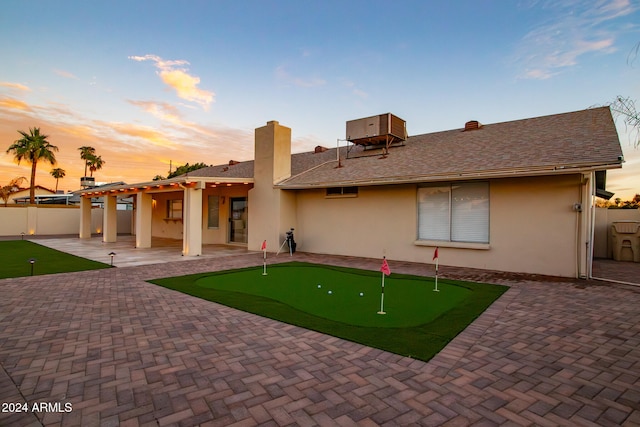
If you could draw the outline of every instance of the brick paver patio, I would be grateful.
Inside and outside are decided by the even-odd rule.
[[[640,425],[640,288],[593,281],[566,280],[441,267],[442,276],[507,284],[511,289],[428,364],[221,306],[149,284],[145,279],[261,264],[260,255],[242,255],[75,273],[0,280],[0,403],[28,403],[27,413],[0,412],[0,425],[15,426],[159,426],[299,425],[303,426],[394,425],[580,425],[589,426]],[[380,260],[296,254],[297,260],[378,269]],[[431,275],[431,265],[391,262],[393,272]],[[61,404],[41,411],[31,411],[33,403]],[[71,412],[64,412],[66,403],[71,403]]]

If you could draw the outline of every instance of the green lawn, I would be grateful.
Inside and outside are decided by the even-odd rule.
[[[385,278],[384,299],[384,315],[378,313],[381,303],[381,272],[295,262],[268,266],[268,275],[262,276],[262,267],[258,267],[153,280],[155,284],[242,310],[417,359],[429,360],[501,295],[508,287],[439,279],[438,284],[439,292],[434,292],[434,279],[393,273]]]
[[[18,240],[11,241],[0,241],[0,252],[2,260],[0,262],[0,279],[4,278],[28,276],[31,275],[31,265],[29,261],[33,257],[36,261],[33,267],[34,275],[38,275],[67,272],[98,269],[111,267],[109,265],[79,257],[62,252],[28,241]]]

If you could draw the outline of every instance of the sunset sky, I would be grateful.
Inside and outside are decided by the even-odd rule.
[[[294,153],[311,150],[317,145],[335,147],[337,139],[345,137],[345,121],[390,112],[406,120],[409,135],[459,128],[472,119],[486,124],[579,110],[610,103],[618,94],[640,102],[640,2],[627,0],[379,1],[368,0],[282,1],[253,0],[223,1],[118,0],[98,1],[3,0],[0,10],[0,185],[18,176],[29,176],[29,166],[16,164],[6,150],[28,127],[39,127],[59,149],[57,166],[67,171],[58,188],[76,190],[84,169],[77,147],[92,145],[107,163],[95,175],[97,182],[143,182],[187,162],[214,164],[253,159],[253,131],[272,119],[292,128]],[[609,172],[608,189],[624,199],[640,192],[640,150],[619,120],[619,131],[626,162],[622,171]],[[37,184],[55,188],[49,164],[38,164]]]

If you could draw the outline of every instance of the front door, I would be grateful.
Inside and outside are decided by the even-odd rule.
[[[229,227],[229,243],[247,243],[248,239],[247,226],[248,219],[247,198],[245,197],[241,197],[237,198],[230,198],[230,204]]]

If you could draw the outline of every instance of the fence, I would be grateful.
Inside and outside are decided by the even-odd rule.
[[[6,207],[0,207],[0,236],[19,236],[23,233],[27,235],[78,235],[80,228],[80,210],[78,206],[46,205],[17,206],[11,205]],[[133,210],[117,210],[118,219],[117,227],[118,233],[132,233],[132,222]],[[102,233],[103,209],[93,208],[91,214],[92,233]]]
[[[618,209],[596,208],[595,217],[594,244],[594,258],[607,258],[611,259],[613,256],[612,252],[613,250],[611,238],[611,226],[614,221],[640,221],[640,209]]]

